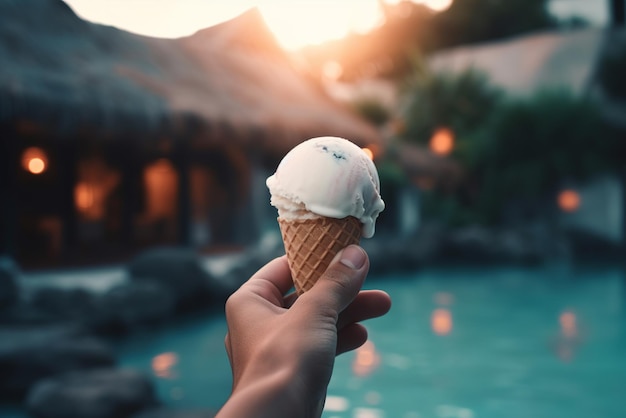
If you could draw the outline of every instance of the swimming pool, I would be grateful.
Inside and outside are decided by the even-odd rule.
[[[339,356],[329,388],[324,418],[461,418],[626,417],[626,280],[623,271],[616,268],[550,266],[530,269],[508,267],[488,268],[443,268],[424,270],[411,275],[372,277],[367,286],[385,289],[395,302],[390,314],[369,323],[370,341],[358,351]],[[230,371],[223,344],[226,327],[222,316],[208,318],[196,318],[169,328],[136,336],[119,344],[120,363],[153,373],[162,399],[174,408],[219,408],[230,392]]]

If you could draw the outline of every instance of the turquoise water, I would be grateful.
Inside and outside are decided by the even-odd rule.
[[[367,286],[382,288],[391,294],[394,304],[388,316],[369,322],[370,342],[360,350],[340,356],[328,392],[324,418],[479,418],[626,417],[626,279],[622,270],[606,268],[573,268],[555,266],[547,268],[527,269],[511,268],[439,269],[425,270],[411,275],[371,278]],[[222,345],[226,329],[223,317],[188,320],[178,326],[134,337],[119,346],[121,364],[141,368],[154,375],[162,399],[171,406],[184,409],[201,407],[217,409],[227,398],[230,388],[230,368]]]

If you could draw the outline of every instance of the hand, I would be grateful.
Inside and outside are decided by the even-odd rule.
[[[231,396],[217,416],[221,418],[248,417],[317,417],[321,415],[336,355],[360,347],[367,339],[367,330],[358,322],[385,314],[390,309],[391,300],[385,292],[375,290],[365,291],[360,290],[369,268],[369,260],[364,250],[357,246],[350,246],[339,253],[313,288],[297,298],[295,294],[285,295],[293,286],[286,256],[275,259],[267,264],[230,297],[226,304],[226,315],[228,330],[225,343],[233,374],[233,390]]]

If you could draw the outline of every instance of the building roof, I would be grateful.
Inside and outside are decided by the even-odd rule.
[[[471,46],[464,46],[444,51],[433,56],[429,61],[432,71],[446,71],[457,73],[471,68],[484,72],[493,83],[512,95],[527,96],[547,88],[566,88],[577,94],[591,94],[598,102],[606,118],[626,130],[626,103],[611,98],[599,87],[598,72],[601,61],[611,49],[620,48],[626,41],[626,31],[622,28],[613,29],[587,28],[574,30],[543,32],[521,36],[510,39]]]
[[[280,154],[309,137],[327,135],[343,136],[361,145],[378,142],[380,137],[373,127],[330,98],[318,84],[295,67],[289,57],[278,45],[256,9],[223,23],[180,39],[161,39],[132,34],[112,27],[82,21],[62,0],[0,0],[0,125],[25,120],[44,126],[49,130],[67,138],[86,132],[93,137],[120,138],[136,135],[148,137],[164,132],[170,135],[188,131],[190,125],[206,141],[227,139]]]
[[[493,83],[514,94],[521,95],[532,94],[540,88],[566,86],[579,94],[589,87],[605,41],[605,31],[597,28],[592,29],[552,32],[543,32],[472,46],[464,46],[444,51],[433,56],[429,62],[433,70],[458,72],[471,68],[485,72]]]

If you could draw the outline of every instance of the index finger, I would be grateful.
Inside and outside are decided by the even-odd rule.
[[[293,285],[291,274],[287,260],[287,257],[284,255],[269,262],[255,273],[239,290],[249,292],[262,296],[265,299],[270,300],[281,305],[283,296],[290,290]]]

